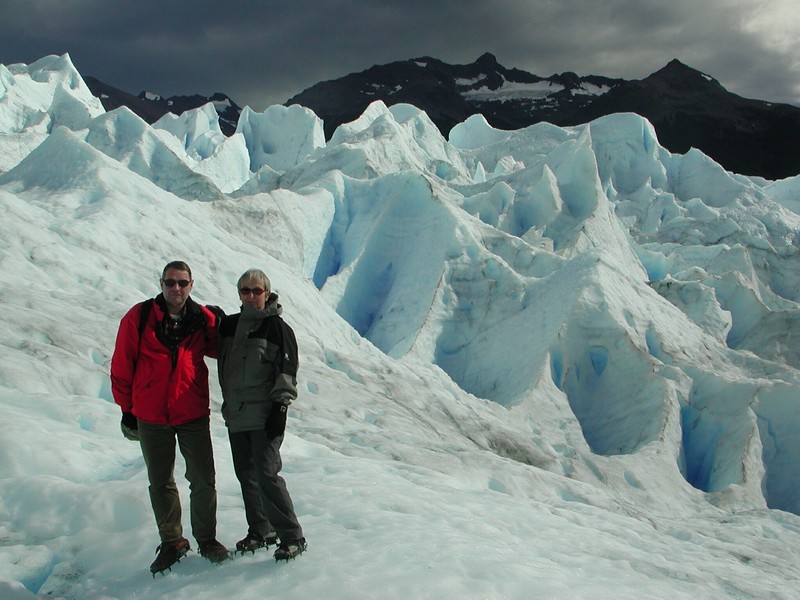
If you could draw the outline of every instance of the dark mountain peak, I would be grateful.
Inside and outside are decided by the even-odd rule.
[[[229,103],[235,106],[235,104],[231,98],[225,94],[221,92],[216,92],[208,98],[208,101],[219,103]]]
[[[660,71],[691,72],[695,72],[696,70],[681,62],[678,58],[674,58],[666,64]]]
[[[704,73],[686,65],[677,59],[673,59],[664,67],[647,77],[643,81],[653,84],[661,84],[679,88],[696,87],[709,89],[724,90],[717,80]]]
[[[560,74],[551,76],[549,79],[562,85],[568,89],[575,89],[579,87],[584,80],[574,72],[568,71]]]
[[[483,54],[476,60],[474,64],[487,69],[496,69],[500,66],[496,58],[493,54],[487,52]]]

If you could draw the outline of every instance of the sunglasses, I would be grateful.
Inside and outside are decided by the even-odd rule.
[[[162,282],[166,287],[171,288],[177,283],[180,288],[186,288],[192,281],[184,279],[178,280],[174,279],[170,278],[171,279],[161,279]]]
[[[266,291],[262,288],[253,288],[243,287],[239,289],[239,294],[243,296],[251,295],[251,292],[255,296],[260,296]]]

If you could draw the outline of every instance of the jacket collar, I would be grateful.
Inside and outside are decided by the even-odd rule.
[[[260,310],[248,305],[241,305],[241,318],[247,321],[253,321],[272,316],[277,316],[281,315],[283,311],[283,307],[278,301],[278,296],[275,292],[271,292],[264,309]]]

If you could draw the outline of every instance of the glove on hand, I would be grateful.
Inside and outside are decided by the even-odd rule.
[[[266,424],[267,435],[268,439],[274,439],[284,434],[287,418],[288,406],[278,402],[274,402]]]
[[[125,438],[132,441],[139,441],[138,422],[135,416],[129,412],[123,412],[121,422],[121,431]]]

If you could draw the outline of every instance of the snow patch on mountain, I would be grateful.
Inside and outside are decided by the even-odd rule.
[[[495,89],[490,88],[486,86],[467,90],[462,92],[462,95],[474,101],[497,101],[502,102],[508,100],[528,99],[535,100],[541,100],[552,94],[562,91],[565,87],[551,81],[545,80],[534,83],[530,83],[509,81],[504,79],[502,84]]]

